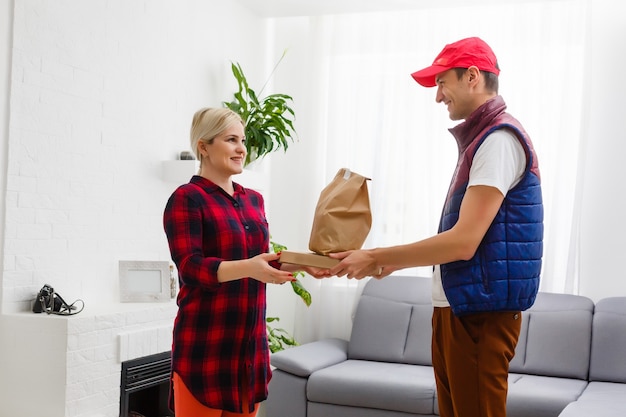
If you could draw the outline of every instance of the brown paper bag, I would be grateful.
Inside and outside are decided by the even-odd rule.
[[[360,249],[365,241],[370,230],[372,221],[367,183],[369,179],[351,171],[346,168],[342,168],[328,185],[321,192],[315,211],[309,244],[309,249],[317,254],[326,255],[332,252],[339,252],[349,250]]]

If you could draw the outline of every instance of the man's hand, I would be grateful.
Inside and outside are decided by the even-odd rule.
[[[354,250],[328,254],[332,258],[341,260],[341,262],[328,270],[331,275],[342,276],[346,275],[350,279],[361,279],[368,276],[379,276],[382,278],[385,271],[382,267],[378,265],[371,252],[367,250]]]

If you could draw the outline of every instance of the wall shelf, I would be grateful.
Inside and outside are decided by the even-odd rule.
[[[198,171],[199,165],[199,161],[195,160],[170,160],[166,161],[162,161],[162,179],[167,182],[180,184],[187,183],[193,175],[195,175]]]

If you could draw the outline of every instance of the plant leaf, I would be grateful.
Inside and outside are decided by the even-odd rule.
[[[291,284],[293,289],[296,294],[298,294],[307,306],[307,307],[311,305],[312,300],[311,295],[301,283],[297,278],[296,281],[292,281]]]
[[[279,149],[287,150],[289,143],[297,134],[294,127],[295,113],[290,106],[294,99],[289,95],[278,93],[271,94],[261,99],[249,85],[241,65],[236,62],[231,62],[231,69],[238,86],[238,90],[234,95],[233,101],[222,103],[227,107],[241,115],[246,125],[245,129],[246,145],[248,152],[245,162],[246,166],[255,157],[263,158],[266,154]],[[286,54],[286,49],[273,70],[268,79],[273,75],[275,70]],[[267,83],[261,88],[262,92]]]

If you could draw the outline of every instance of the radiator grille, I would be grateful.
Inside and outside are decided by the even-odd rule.
[[[163,352],[165,353],[153,355],[130,361],[127,361],[122,364],[122,389],[126,392],[131,392],[153,386],[168,381],[170,377],[171,367],[171,352]]]

